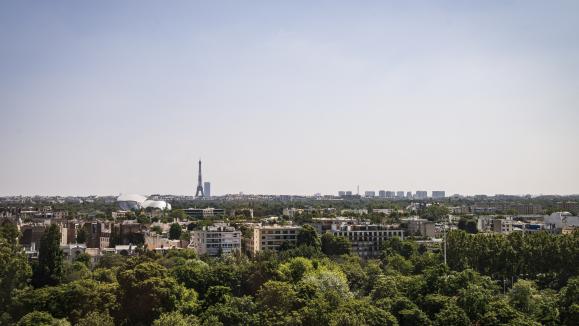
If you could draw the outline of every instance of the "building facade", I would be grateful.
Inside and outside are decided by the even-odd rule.
[[[223,224],[224,225],[205,226],[200,230],[191,231],[191,240],[188,247],[195,250],[198,255],[219,256],[223,254],[227,254],[241,250],[241,231],[235,229],[234,227]]]
[[[286,225],[254,225],[251,229],[251,235],[245,242],[245,250],[249,255],[254,256],[260,251],[265,250],[269,250],[278,251],[280,246],[286,243],[294,246],[297,242],[297,236],[301,228],[300,226]]]
[[[404,238],[404,232],[403,230],[386,225],[370,224],[356,224],[352,225],[343,224],[339,225],[333,225],[331,232],[336,236],[341,236],[346,238],[352,243],[352,251],[356,253],[363,258],[374,258],[379,256],[384,242],[389,239],[395,237]]]

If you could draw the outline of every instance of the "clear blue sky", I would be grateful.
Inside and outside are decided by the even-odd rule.
[[[211,181],[215,193],[331,194],[341,190],[400,190],[445,190],[449,193],[579,194],[579,1],[337,1],[6,1],[0,3],[0,194],[82,194],[155,193],[194,194],[196,183],[196,161],[200,156],[205,162],[204,179]]]

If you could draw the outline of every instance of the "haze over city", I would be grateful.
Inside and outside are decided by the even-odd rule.
[[[579,55],[577,1],[488,1],[468,4],[451,1],[370,2],[362,6],[354,2],[188,2],[120,1],[75,2],[4,1],[0,3],[0,143],[0,195],[106,195],[124,193],[165,193],[191,195],[195,193],[197,159],[202,158],[204,179],[212,182],[213,193],[335,194],[340,190],[405,190],[444,190],[448,193],[579,194]]]

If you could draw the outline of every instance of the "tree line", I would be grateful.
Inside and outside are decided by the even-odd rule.
[[[0,229],[0,324],[5,325],[255,325],[573,325],[579,324],[579,278],[577,274],[578,235],[552,235],[548,234],[497,236],[470,235],[463,232],[451,232],[448,236],[447,266],[439,249],[433,250],[415,242],[393,238],[386,243],[379,258],[364,260],[351,253],[346,239],[326,234],[320,235],[308,226],[299,234],[297,246],[288,246],[278,253],[265,251],[252,258],[239,254],[216,257],[198,257],[192,250],[172,250],[163,255],[140,249],[136,256],[106,255],[93,267],[83,254],[74,262],[63,261],[58,242],[58,228],[52,226],[42,239],[38,261],[31,264],[18,244],[18,231],[4,224]],[[513,279],[505,288],[504,278]]]

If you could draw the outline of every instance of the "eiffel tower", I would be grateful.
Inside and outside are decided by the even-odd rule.
[[[195,197],[197,198],[201,198],[205,197],[204,195],[204,191],[202,183],[201,163],[201,160],[199,160],[198,165],[199,163],[198,174],[198,185],[196,191]]]

